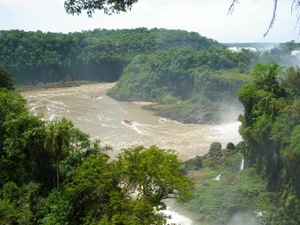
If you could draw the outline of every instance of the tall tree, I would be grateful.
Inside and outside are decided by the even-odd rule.
[[[13,78],[11,74],[0,65],[0,88],[2,87],[12,90],[14,89]]]
[[[78,169],[71,186],[68,190],[75,196],[77,196],[77,212],[81,212],[78,219],[82,220],[87,224],[92,224],[96,222],[99,224],[117,224],[121,225],[140,224],[164,224],[165,216],[158,212],[166,207],[162,200],[168,198],[175,198],[180,202],[186,201],[192,196],[191,193],[194,183],[179,172],[180,162],[174,152],[160,149],[155,146],[147,148],[141,146],[131,149],[125,149],[117,156],[115,160],[111,161],[103,154],[89,157]]]
[[[26,105],[26,100],[22,97],[20,93],[12,91],[10,91],[5,88],[0,88],[0,186],[4,185],[3,184],[9,176],[6,172],[6,171],[10,170],[10,172],[13,168],[6,167],[7,163],[3,162],[7,160],[6,155],[6,153],[3,148],[4,148],[4,144],[7,133],[6,132],[6,128],[4,127],[4,123],[5,123],[8,117],[8,115],[14,115],[18,116],[23,114],[27,112]]]
[[[52,186],[51,177],[53,177],[53,167],[48,163],[52,160],[49,153],[44,150],[44,145],[46,133],[45,128],[45,121],[39,117],[25,113],[21,115],[8,115],[6,122],[2,125],[5,129],[4,151],[2,165],[5,166],[8,175],[9,173],[8,180],[13,181],[18,185],[22,185],[32,180],[35,182],[40,183],[46,188],[51,188]],[[10,169],[14,167],[14,170]]]
[[[64,151],[64,148],[68,147],[70,143],[70,135],[69,130],[73,127],[73,123],[65,118],[60,119],[62,120],[57,120],[57,119],[50,121],[47,127],[47,131],[46,138],[44,146],[55,155],[56,163],[57,188],[58,190],[60,189],[59,178],[60,175],[59,170],[59,164],[61,159],[62,159]]]

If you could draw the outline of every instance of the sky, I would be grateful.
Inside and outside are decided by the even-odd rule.
[[[299,41],[299,27],[297,26],[297,12],[291,12],[291,0],[279,0],[276,21],[266,38],[262,37],[267,30],[272,17],[273,7],[273,0],[239,0],[232,15],[228,15],[227,12],[232,0],[140,0],[133,6],[132,10],[126,13],[114,14],[110,16],[104,14],[103,11],[96,11],[92,18],[89,19],[85,11],[80,15],[68,15],[64,8],[64,0],[0,0],[0,30],[6,30],[17,29],[27,31],[58,32],[64,33],[84,31],[98,29],[130,29],[144,27],[149,29],[154,28],[176,29],[196,32],[203,36],[210,38],[222,43],[232,43],[237,42],[241,43],[256,42],[272,42],[280,43],[287,42],[292,40]]]

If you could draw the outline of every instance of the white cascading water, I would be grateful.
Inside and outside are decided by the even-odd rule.
[[[186,225],[192,225],[193,223],[191,219],[179,214],[179,213],[176,212],[169,209],[171,208],[167,207],[167,209],[162,212],[167,215],[172,217],[169,219],[167,219],[167,224],[171,224]]]
[[[244,157],[241,162],[240,169],[241,170],[245,169],[244,168]]]

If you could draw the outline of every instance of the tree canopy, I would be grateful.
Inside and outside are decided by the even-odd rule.
[[[89,17],[92,17],[92,15],[95,11],[96,10],[103,10],[105,14],[111,15],[113,13],[127,12],[127,11],[131,10],[133,4],[139,1],[137,0],[95,0],[91,1],[83,0],[66,0],[64,5],[67,12],[68,13],[73,15],[76,14],[81,14],[83,10],[86,10]]]
[[[290,68],[284,69],[277,64],[267,65],[257,64],[251,74],[254,80],[250,83],[243,86],[238,93],[238,97],[244,106],[244,114],[238,118],[242,123],[240,130],[242,136],[246,147],[244,153],[245,161],[248,166],[256,169],[257,173],[261,175],[268,183],[267,190],[273,192],[280,191],[282,195],[284,209],[290,214],[291,221],[290,224],[295,224],[299,223],[299,219],[295,212],[300,209],[299,199],[300,193],[298,172],[300,171],[299,136],[299,126],[300,120],[298,112],[300,108],[298,92],[299,86],[296,81],[299,79],[299,68]]]
[[[206,38],[195,32],[189,32],[181,30],[152,29],[142,28],[137,28],[135,29],[109,30],[103,29],[96,29],[92,31],[77,32],[65,34],[59,33],[42,33],[41,31],[29,32],[18,30],[1,31],[0,40],[0,64],[13,75],[15,84],[36,84],[40,82],[54,82],[66,80],[82,80],[114,82],[118,80],[121,75],[123,70],[131,61],[136,55],[145,54],[172,48],[192,48],[196,50],[205,49],[215,45],[220,47],[221,44],[211,39]]]
[[[194,183],[180,173],[180,163],[173,151],[162,150],[154,146],[147,148],[141,146],[131,149],[123,149],[123,152],[118,155],[116,159],[110,162],[107,157],[100,155],[88,158],[78,169],[73,179],[72,184],[67,190],[76,196],[77,207],[84,209],[84,212],[81,218],[87,224],[92,224],[96,222],[102,224],[119,224],[123,225],[130,224],[164,224],[165,216],[158,211],[166,209],[166,205],[161,201],[167,198],[175,198],[181,202],[185,202],[192,196],[191,192]]]
[[[0,88],[14,89],[13,78],[11,74],[0,65]]]

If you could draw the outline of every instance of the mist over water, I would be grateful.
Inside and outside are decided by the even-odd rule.
[[[148,148],[151,144],[163,149],[172,149],[177,151],[180,159],[185,160],[196,155],[201,155],[207,153],[211,143],[217,141],[222,143],[223,149],[228,142],[238,143],[241,139],[238,133],[239,122],[227,123],[215,125],[183,124],[172,120],[155,116],[153,112],[141,109],[141,105],[132,103],[123,102],[119,102],[105,95],[107,89],[113,86],[116,83],[102,83],[96,84],[83,85],[79,87],[64,88],[41,90],[35,90],[21,93],[28,100],[28,108],[32,114],[43,114],[45,119],[52,119],[65,117],[73,122],[75,126],[86,133],[90,134],[91,138],[99,138],[102,144],[107,144],[114,148],[110,154],[112,157],[119,153],[121,148],[127,148],[142,145]],[[123,119],[132,120],[134,122],[132,126],[122,123]]]
[[[183,215],[183,213],[181,213],[177,206],[176,209],[173,209],[173,206],[176,204],[174,199],[167,199],[163,202],[167,205],[167,209],[165,210],[160,211],[171,218],[167,219],[167,224],[185,225],[190,225],[194,224],[192,220],[189,218]]]

